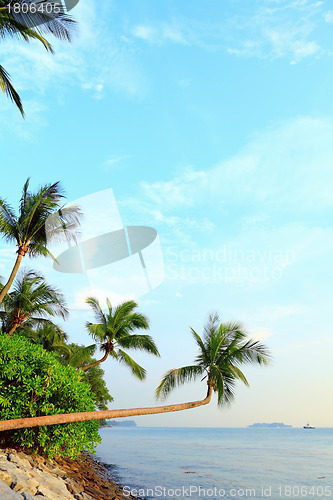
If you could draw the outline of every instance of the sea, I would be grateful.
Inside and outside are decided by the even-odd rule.
[[[234,499],[254,498],[258,499],[269,498],[274,500],[287,499],[324,499],[333,498],[333,428],[319,428],[308,430],[301,428],[161,428],[135,427],[106,427],[99,430],[103,442],[97,446],[96,458],[106,466],[113,480],[123,486],[124,495],[150,499],[172,499],[181,498],[202,499],[206,498],[217,499],[225,498]]]

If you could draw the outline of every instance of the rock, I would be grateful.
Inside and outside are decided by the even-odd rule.
[[[47,497],[50,500],[63,500],[69,498],[71,498],[72,500],[73,496],[72,495],[64,497],[60,492],[60,494],[57,492],[53,490],[51,490],[47,487],[43,485],[41,485],[40,487],[39,485],[37,492],[37,496],[39,495],[43,495],[43,497]]]
[[[0,469],[0,480],[4,482],[4,483],[10,487],[12,483],[12,478],[10,474],[7,471],[3,470]]]
[[[51,491],[54,495],[59,497],[62,500],[68,499],[72,499],[73,497],[68,490],[64,481],[59,478],[51,476],[51,475],[46,473],[43,477],[43,485],[38,487],[38,492],[41,492],[41,487],[46,488]]]
[[[36,498],[29,493],[24,491],[24,492],[21,493],[22,498],[25,500],[33,500]]]
[[[80,495],[79,499],[82,500],[91,500],[92,498],[92,497],[83,492]]]
[[[13,453],[9,453],[8,458],[9,461],[13,463],[18,467],[22,468],[23,469],[29,469],[31,468],[31,464],[29,462],[26,458],[24,459],[20,458],[17,454]]]
[[[75,494],[79,494],[83,492],[84,490],[84,488],[82,484],[73,480],[69,478],[66,478],[65,481],[68,491],[75,496]]]
[[[39,481],[34,478],[29,476],[26,471],[20,471],[18,468],[17,472],[14,473],[12,477],[12,482],[11,487],[14,491],[21,492],[26,491],[34,495],[36,494],[38,486],[39,486]]]
[[[0,481],[0,496],[1,500],[22,500],[22,496],[21,495],[17,493],[12,491],[9,486],[2,481]]]
[[[12,449],[0,450],[0,483],[7,495],[0,493],[0,500],[101,500],[125,500],[121,488],[111,481],[107,470],[95,459],[87,453],[83,453],[78,459],[60,458],[52,460],[45,457]]]

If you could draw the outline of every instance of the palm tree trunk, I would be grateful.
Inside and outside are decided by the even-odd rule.
[[[8,333],[8,337],[10,337],[13,332],[14,334],[14,332],[16,329],[18,325],[17,323],[14,323],[12,327],[10,329]]]
[[[78,368],[79,371],[79,369],[83,371],[84,371],[103,362],[106,360],[110,352],[111,351],[107,351],[103,357],[99,360],[84,367]]]
[[[15,277],[17,273],[22,259],[28,251],[29,247],[24,247],[20,246],[18,252],[17,258],[13,268],[10,276],[7,282],[1,291],[0,296],[0,305],[10,288]]]
[[[179,411],[198,407],[209,403],[212,395],[212,389],[209,385],[206,398],[199,401],[190,402],[164,406],[141,408],[124,409],[88,412],[73,413],[53,415],[29,418],[6,420],[8,421],[0,421],[0,431],[23,428],[77,422],[82,421],[99,420],[103,419],[127,417],[141,415],[156,414]]]

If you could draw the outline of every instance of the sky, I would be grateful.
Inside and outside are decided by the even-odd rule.
[[[132,297],[138,301],[138,309],[150,318],[150,332],[159,347],[161,359],[137,352],[132,356],[148,370],[145,382],[136,381],[126,369],[110,360],[103,363],[108,388],[114,399],[110,409],[155,405],[154,391],[166,370],[192,363],[197,351],[189,327],[201,333],[210,313],[217,311],[222,321],[242,321],[250,337],[262,340],[274,356],[270,367],[244,366],[251,388],[237,384],[234,404],[218,410],[215,399],[207,406],[179,413],[137,417],[138,426],[244,427],[255,422],[283,422],[299,428],[308,422],[318,427],[333,427],[332,301],[333,111],[333,9],[329,0],[224,0],[189,1],[161,0],[81,0],[70,12],[78,26],[72,44],[49,38],[56,54],[50,55],[36,42],[29,44],[15,40],[2,40],[1,62],[22,97],[26,120],[5,96],[0,96],[1,195],[17,208],[25,178],[30,177],[33,189],[44,183],[60,181],[70,202],[79,200],[91,207],[84,239],[127,226],[143,226],[157,230],[157,236],[144,255],[152,271],[153,286],[145,288],[139,275],[138,254],[88,273],[64,275],[54,270],[52,260],[35,261],[27,259],[24,266],[40,268],[50,282],[63,288],[72,312],[64,327],[73,341],[88,345],[92,342],[83,325],[93,318],[84,298],[95,293],[104,305],[106,296],[115,304]],[[173,403],[201,399],[205,396],[206,384],[197,382],[175,390],[167,401]],[[0,275],[8,277],[16,251],[0,240]]]

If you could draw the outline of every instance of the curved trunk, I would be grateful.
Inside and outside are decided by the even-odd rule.
[[[110,352],[111,351],[107,351],[103,357],[99,360],[84,367],[78,368],[79,369],[83,371],[84,371],[103,362],[106,360]]]
[[[19,268],[22,259],[25,254],[19,250],[17,258],[10,276],[7,282],[1,291],[0,296],[0,305],[10,288]]]
[[[10,288],[17,273],[22,259],[26,254],[29,250],[29,246],[25,245],[25,246],[20,245],[18,250],[17,253],[18,254],[13,268],[10,276],[7,282],[1,291],[0,296],[0,305]]]
[[[8,337],[10,337],[13,332],[14,334],[15,329],[16,331],[17,326],[20,326],[16,323],[14,323],[12,327],[10,329],[8,333]]]
[[[209,385],[206,398],[199,401],[154,407],[125,409],[100,411],[75,413],[54,415],[19,419],[15,419],[4,421],[0,421],[0,431],[4,431],[14,429],[33,427],[47,425],[51,425],[76,422],[83,421],[125,417],[140,415],[156,414],[179,411],[198,407],[209,403],[211,398],[212,389]]]

